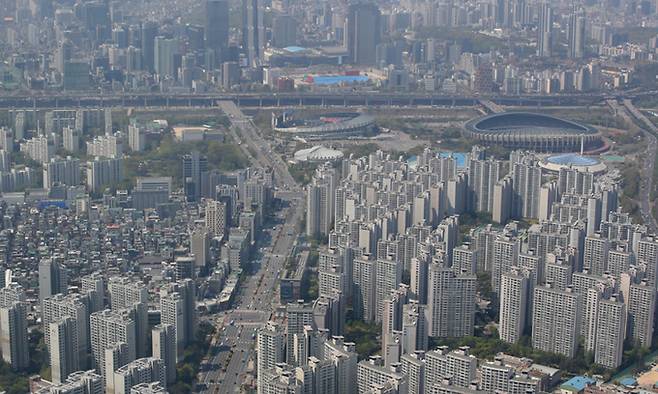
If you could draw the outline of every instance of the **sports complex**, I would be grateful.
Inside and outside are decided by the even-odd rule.
[[[377,130],[374,117],[366,114],[354,112],[342,112],[323,114],[318,116],[300,119],[296,118],[292,112],[284,112],[282,115],[272,114],[272,126],[273,130],[287,136],[301,138],[307,140],[317,140],[346,138],[363,136],[376,134]]]
[[[515,149],[528,149],[541,152],[569,152],[596,149],[603,145],[603,140],[599,131],[595,128],[590,126],[548,115],[528,112],[504,112],[477,118],[466,123],[463,133],[465,137],[489,145],[498,145]]]

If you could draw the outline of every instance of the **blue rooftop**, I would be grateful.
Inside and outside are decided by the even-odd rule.
[[[547,161],[554,164],[562,165],[585,166],[592,166],[597,164],[600,162],[596,159],[591,157],[586,157],[578,154],[568,153],[566,154],[562,154],[549,157]]]
[[[294,53],[302,51],[306,49],[307,48],[296,46],[287,46],[289,47],[285,47],[284,50]]]
[[[629,387],[637,385],[637,380],[631,376],[627,376],[620,379],[619,378],[619,382],[621,385]]]
[[[589,384],[593,384],[596,382],[594,379],[584,376],[575,376],[560,386],[561,389],[572,390],[578,392],[583,391]]]

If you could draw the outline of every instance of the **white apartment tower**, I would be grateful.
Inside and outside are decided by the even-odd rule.
[[[500,339],[509,343],[517,343],[521,337],[526,326],[526,313],[529,300],[528,290],[529,288],[529,277],[530,273],[526,270],[521,268],[513,267],[510,272],[504,273],[501,278],[500,304],[499,321],[499,331]]]
[[[551,288],[550,283],[545,286],[535,288],[533,304],[532,335],[532,344],[534,348],[544,351],[561,354],[569,358],[573,357],[577,349],[579,330],[578,324],[581,311],[581,294],[577,293],[570,287],[563,291]]]
[[[431,264],[429,271],[427,306],[428,310],[429,336],[436,337],[460,337],[473,335],[475,307],[476,279],[475,275],[462,275],[456,276],[450,269],[437,264]]]

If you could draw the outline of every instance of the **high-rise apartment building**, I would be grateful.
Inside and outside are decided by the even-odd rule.
[[[256,343],[257,363],[258,394],[264,394],[262,382],[267,372],[275,367],[274,366],[285,361],[286,357],[286,341],[285,334],[279,325],[273,322],[268,322],[265,326],[258,331]]]
[[[577,293],[570,287],[563,291],[552,288],[548,285],[535,288],[533,304],[532,335],[532,344],[534,348],[544,351],[561,354],[570,358],[574,356],[578,345],[579,325],[581,310],[581,294]]]
[[[28,367],[29,363],[29,359],[27,333],[28,324],[27,319],[27,313],[28,305],[22,301],[16,301],[11,304],[0,306],[0,350],[2,354],[2,358],[13,370],[21,370]]]
[[[105,382],[109,377],[106,371],[106,362],[105,351],[110,347],[120,343],[126,344],[126,360],[136,360],[136,344],[137,340],[135,337],[136,330],[134,321],[127,311],[118,312],[108,309],[91,314],[90,319],[91,348],[93,367],[102,375]]]
[[[472,275],[455,275],[453,271],[438,264],[432,264],[429,269],[427,306],[428,310],[429,336],[434,337],[459,337],[473,335],[475,310],[476,277]]]
[[[175,328],[170,325],[163,324],[153,328],[152,333],[152,357],[163,360],[165,369],[165,379],[167,384],[173,384],[176,379],[176,365],[178,360],[177,347]]]
[[[500,304],[499,321],[499,331],[500,339],[509,343],[517,343],[521,337],[526,326],[526,317],[527,307],[529,300],[529,271],[521,268],[514,267],[508,272],[503,274],[501,278]]]

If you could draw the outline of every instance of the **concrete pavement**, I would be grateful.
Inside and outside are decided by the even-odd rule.
[[[263,139],[254,124],[231,102],[223,102],[219,105],[229,116],[234,127],[231,127],[234,138],[253,162],[262,167],[268,167],[273,169],[277,186],[284,190],[280,193],[276,192],[274,196],[288,202],[280,214],[284,222],[264,231],[270,232],[272,242],[266,246],[259,263],[251,262],[239,291],[234,300],[234,309],[227,312],[216,320],[218,334],[214,341],[218,345],[215,350],[209,352],[209,357],[197,378],[199,383],[198,391],[208,393],[231,393],[239,391],[251,361],[255,361],[255,340],[257,329],[267,322],[278,303],[277,290],[279,277],[282,273],[288,256],[293,249],[297,238],[297,225],[303,216],[303,191],[291,176],[285,163],[278,155],[272,153],[270,144]]]

